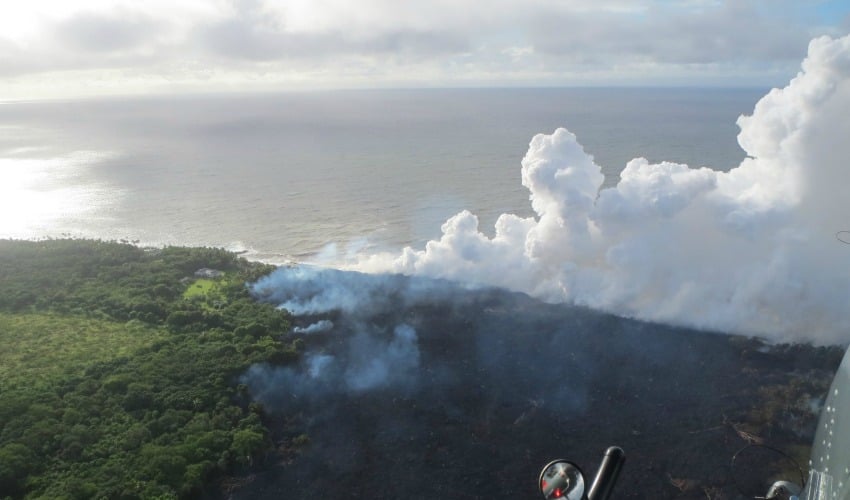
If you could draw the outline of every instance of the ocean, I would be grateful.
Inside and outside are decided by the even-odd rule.
[[[637,156],[726,170],[738,165],[745,155],[736,142],[736,117],[750,113],[765,89],[676,89],[590,88],[586,89],[481,89],[338,91],[267,94],[148,97],[0,103],[0,238],[32,239],[68,236],[132,241],[144,245],[208,245],[245,252],[248,257],[271,262],[308,261],[324,253],[393,251],[409,245],[417,248],[438,235],[445,219],[464,209],[476,214],[485,233],[502,213],[531,216],[527,190],[520,183],[520,162],[533,135],[566,126],[603,168],[606,185],[614,185],[627,161]]]

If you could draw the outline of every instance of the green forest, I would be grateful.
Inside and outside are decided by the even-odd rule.
[[[214,477],[245,471],[272,447],[260,404],[252,403],[238,376],[254,362],[291,363],[299,358],[299,342],[288,342],[283,334],[290,330],[287,313],[252,299],[245,285],[274,270],[272,266],[249,262],[228,251],[209,248],[140,248],[126,243],[74,240],[18,241],[0,240],[0,498],[182,498],[203,495]],[[218,278],[194,277],[200,267],[222,271]]]

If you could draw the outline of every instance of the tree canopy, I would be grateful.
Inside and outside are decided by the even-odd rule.
[[[298,358],[297,345],[288,341],[289,321],[285,312],[252,299],[245,285],[270,272],[274,267],[247,261],[230,252],[212,248],[180,248],[146,249],[123,243],[80,240],[0,241],[0,498],[172,498],[200,496],[213,476],[241,470],[263,456],[271,445],[260,404],[252,403],[237,378],[253,362],[290,363]],[[194,278],[194,272],[203,267],[224,271],[219,278]]]

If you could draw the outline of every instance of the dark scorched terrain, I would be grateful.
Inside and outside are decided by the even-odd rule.
[[[731,455],[748,444],[769,444],[795,456],[804,468],[820,404],[843,350],[786,345],[768,346],[757,340],[639,322],[571,306],[544,304],[522,295],[493,290],[455,291],[450,294],[365,315],[333,314],[299,318],[305,325],[320,319],[331,319],[335,325],[331,331],[304,336],[307,352],[342,353],[349,337],[364,327],[387,336],[401,322],[416,329],[420,363],[412,373],[388,374],[397,381],[369,391],[330,390],[307,396],[284,383],[261,396],[277,448],[253,474],[227,480],[222,486],[222,497],[240,499],[397,498],[416,499],[537,499],[536,482],[541,466],[555,458],[570,458],[592,476],[607,445],[623,446],[628,457],[613,498],[741,498],[739,490],[762,495],[774,474],[793,474],[793,467],[774,453],[739,465],[729,476]]]

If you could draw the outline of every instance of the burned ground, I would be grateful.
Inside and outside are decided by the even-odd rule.
[[[263,404],[277,448],[253,474],[229,481],[221,496],[233,498],[537,498],[536,479],[542,465],[555,458],[571,459],[592,475],[607,445],[623,446],[628,458],[614,494],[615,498],[737,498],[737,489],[728,476],[731,455],[749,443],[766,443],[796,456],[804,468],[820,400],[842,355],[841,349],[804,346],[767,346],[756,340],[639,322],[571,306],[544,304],[522,295],[493,290],[455,291],[359,315],[337,312],[300,318],[305,325],[321,319],[333,320],[333,330],[303,337],[308,351],[345,357],[351,337],[364,329],[387,338],[397,324],[410,325],[417,332],[418,362],[413,373],[389,373],[390,377],[406,377],[403,383],[388,383],[370,390],[316,389],[316,394],[299,393],[298,379],[285,379],[255,395]],[[748,464],[734,471],[740,487],[758,490],[769,485],[770,464]]]

